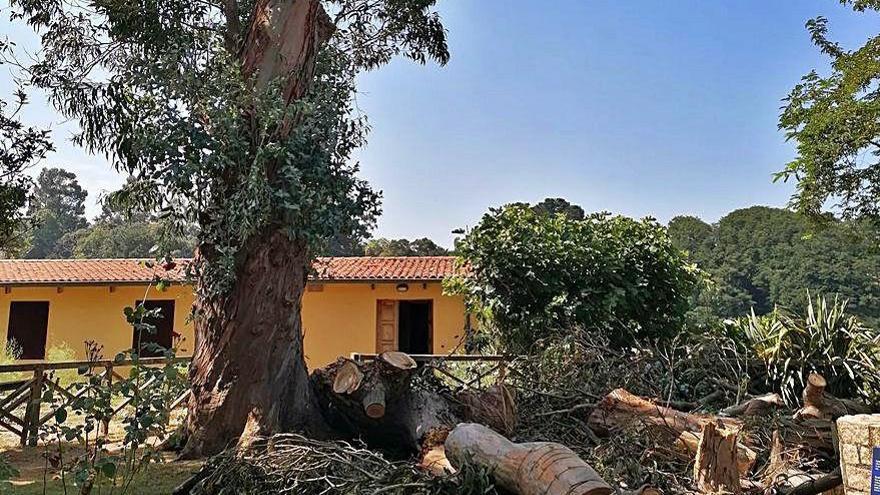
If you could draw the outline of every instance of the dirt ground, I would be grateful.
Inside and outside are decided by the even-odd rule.
[[[0,435],[0,452],[6,459],[20,474],[7,485],[0,484],[0,494],[9,493],[29,495],[79,494],[79,488],[74,486],[71,480],[71,475],[59,467],[54,467],[47,461],[47,457],[55,454],[59,449],[57,445],[30,447],[21,448],[18,437],[7,431]],[[172,453],[163,454],[163,462],[153,464],[137,475],[125,493],[135,495],[167,494],[201,467],[201,461],[176,461]],[[76,442],[62,444],[65,461],[75,457],[83,450]],[[109,441],[118,443],[123,437],[122,423],[114,422],[110,424]],[[92,492],[96,495],[117,494],[122,492],[119,487],[104,486],[96,486]],[[115,448],[112,442],[109,447],[111,451]]]

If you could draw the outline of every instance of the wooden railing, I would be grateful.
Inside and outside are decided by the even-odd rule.
[[[54,410],[42,412],[44,391],[51,390],[63,398],[62,406],[70,404],[81,396],[85,389],[76,392],[74,384],[63,386],[59,377],[53,376],[56,371],[81,369],[102,370],[97,377],[110,385],[115,380],[124,379],[115,369],[133,366],[133,361],[98,360],[92,361],[41,362],[0,365],[0,429],[8,430],[20,438],[21,445],[36,446],[40,427],[53,418]],[[412,358],[422,365],[432,368],[461,388],[470,388],[478,385],[488,376],[497,372],[503,373],[509,358],[498,355],[477,355],[455,354],[448,355],[412,354]],[[488,367],[463,378],[449,370],[449,363],[489,363]],[[141,358],[137,364],[145,366],[161,366],[169,362],[164,358]],[[181,407],[189,394],[188,388],[171,403],[171,410]],[[352,353],[351,358],[357,361],[368,361],[376,358],[376,354]],[[20,380],[3,381],[4,374],[23,373],[28,376]],[[124,401],[114,407],[113,416],[130,404]],[[178,357],[173,359],[172,363],[187,363],[192,357]],[[140,387],[147,388],[153,383],[148,380]],[[104,432],[108,431],[108,423],[104,421]]]
[[[0,429],[5,429],[20,437],[21,445],[36,446],[39,427],[47,422],[53,417],[54,411],[42,414],[43,391],[50,390],[61,395],[63,401],[62,406],[70,405],[81,396],[85,390],[75,391],[76,384],[71,384],[66,387],[62,386],[60,378],[52,375],[57,371],[80,369],[101,370],[97,377],[111,385],[113,381],[124,379],[115,369],[129,367],[136,363],[130,360],[100,360],[90,361],[41,362],[0,365],[0,381],[6,373],[23,373],[28,375],[26,379],[0,382],[0,395],[5,391],[10,392],[0,397]],[[140,358],[137,364],[143,366],[161,366],[170,362],[165,358]],[[171,408],[176,410],[185,400],[189,393],[188,389],[172,402]],[[124,401],[114,408],[113,416],[129,405],[129,401]],[[190,361],[190,357],[172,358],[171,363],[184,363]],[[145,389],[153,385],[153,380],[149,380],[140,386]],[[106,420],[103,426],[105,434],[109,426]]]

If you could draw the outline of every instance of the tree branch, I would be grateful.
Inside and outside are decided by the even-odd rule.
[[[241,24],[239,14],[238,0],[224,0],[223,11],[226,21],[226,30],[224,37],[227,50],[231,53],[237,53],[239,46],[239,39],[241,35]]]

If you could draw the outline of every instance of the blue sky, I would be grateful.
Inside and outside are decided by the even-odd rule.
[[[453,229],[475,224],[488,207],[515,201],[537,201],[548,196],[562,196],[590,211],[605,210],[633,216],[653,216],[664,222],[677,214],[693,214],[713,222],[732,209],[758,204],[784,206],[792,190],[790,185],[771,183],[771,175],[793,157],[793,147],[776,128],[781,99],[809,68],[827,69],[827,62],[810,43],[804,21],[819,14],[829,17],[832,37],[849,47],[859,46],[880,28],[880,14],[854,13],[833,0],[749,0],[603,1],[439,0],[439,8],[447,26],[452,58],[447,67],[421,66],[403,59],[361,77],[358,105],[369,117],[373,128],[369,145],[358,153],[363,175],[384,194],[384,212],[375,235],[389,237],[429,237],[450,246]],[[75,170],[94,198],[99,190],[109,190],[123,180],[102,160],[62,142],[58,152],[46,163]],[[26,115],[36,122],[57,124],[56,140],[66,140],[71,129],[43,103],[36,100]],[[0,25],[11,37],[27,44],[26,30]],[[1,75],[0,90],[8,94],[8,76]]]

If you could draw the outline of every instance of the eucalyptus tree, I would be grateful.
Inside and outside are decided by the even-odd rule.
[[[792,205],[818,219],[823,208],[832,204],[846,217],[880,219],[880,86],[880,34],[873,36],[863,46],[850,50],[843,47],[829,37],[827,18],[817,17],[806,22],[815,46],[831,59],[831,68],[825,75],[813,69],[791,90],[779,120],[779,126],[797,145],[797,155],[776,178],[796,181],[797,189]],[[876,17],[880,9],[880,0],[839,0],[843,4]]]
[[[184,225],[197,224],[199,232],[195,270],[198,278],[195,311],[196,348],[191,370],[192,392],[187,423],[188,441],[183,455],[193,456],[217,452],[235,439],[287,429],[312,429],[320,427],[303,357],[300,306],[312,254],[325,248],[328,240],[339,234],[362,234],[374,221],[379,197],[357,175],[351,152],[365,142],[367,123],[354,106],[355,78],[361,71],[375,69],[399,54],[421,63],[431,60],[444,64],[448,58],[445,31],[429,0],[13,0],[14,16],[33,26],[42,35],[42,58],[29,68],[32,83],[46,90],[56,109],[82,126],[74,140],[90,151],[107,155],[115,167],[133,178],[113,199]]]

